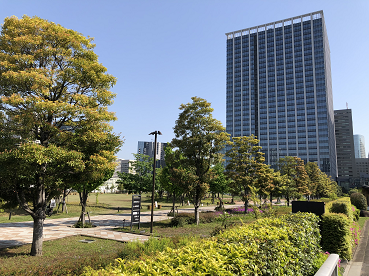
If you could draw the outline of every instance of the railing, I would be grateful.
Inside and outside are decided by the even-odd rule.
[[[317,272],[315,275],[316,276],[338,276],[338,269],[339,255],[335,254],[330,254],[328,258]]]

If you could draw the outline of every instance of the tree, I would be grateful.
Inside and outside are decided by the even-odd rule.
[[[173,214],[175,214],[175,208],[176,198],[181,195],[182,195],[184,190],[186,186],[186,182],[185,180],[189,178],[186,176],[186,172],[181,166],[183,159],[183,157],[178,150],[173,150],[172,144],[168,143],[164,150],[165,152],[165,162],[166,166],[162,168],[158,174],[162,188],[172,195],[172,206]]]
[[[289,202],[291,197],[298,197],[304,195],[309,195],[310,193],[308,186],[309,184],[309,178],[306,172],[304,165],[304,161],[298,157],[286,156],[287,157],[279,158],[278,165],[281,175],[286,177],[289,179],[284,179],[285,185],[283,191],[287,201],[287,205],[289,206]]]
[[[192,103],[182,104],[179,109],[182,111],[179,115],[174,128],[175,137],[172,141],[172,145],[178,148],[179,153],[185,158],[181,160],[183,168],[194,174],[193,181],[190,185],[186,187],[186,192],[189,194],[195,209],[195,218],[197,225],[199,222],[199,208],[201,200],[208,190],[209,172],[212,164],[216,164],[220,160],[221,156],[220,152],[228,141],[229,137],[220,121],[213,118],[211,104],[202,98],[192,97]]]
[[[231,184],[231,188],[235,193],[240,194],[245,206],[245,214],[249,203],[251,188],[260,188],[260,182],[268,178],[271,178],[269,166],[263,163],[265,160],[261,151],[261,146],[258,146],[259,140],[253,135],[250,136],[233,137],[233,143],[230,150],[226,154],[229,159],[226,168],[227,174],[233,181]]]
[[[113,176],[116,165],[115,161],[116,159],[115,155],[121,146],[122,142],[119,136],[111,133],[111,126],[103,124],[94,124],[86,129],[82,128],[76,130],[70,142],[70,148],[83,154],[83,160],[85,167],[84,171],[71,175],[69,183],[72,183],[72,188],[78,191],[80,199],[81,213],[79,221],[82,223],[82,227],[84,227],[87,200],[89,193],[97,188]],[[113,185],[110,189],[114,188]]]
[[[321,175],[322,173],[317,164],[318,163],[312,162],[307,162],[305,165],[305,169],[309,177],[309,189],[311,193],[311,195],[316,195],[317,193],[317,188],[321,180]]]
[[[219,194],[223,194],[228,192],[230,183],[231,182],[228,178],[225,173],[225,169],[223,163],[224,162],[220,162],[215,165],[215,166],[211,168],[211,177],[209,183],[210,188],[210,192],[212,193],[214,200],[214,195],[218,193]],[[220,197],[219,199],[221,203],[220,206],[223,206],[222,200]]]
[[[24,16],[21,20],[15,17],[6,18],[2,27],[0,39],[0,109],[3,118],[7,120],[4,126],[19,142],[5,148],[0,154],[0,162],[13,174],[12,181],[2,182],[1,186],[15,193],[23,209],[32,216],[34,223],[31,255],[42,255],[43,227],[46,206],[49,199],[61,190],[60,185],[73,174],[77,174],[86,168],[84,154],[70,148],[70,142],[77,130],[85,130],[96,124],[105,124],[116,119],[114,114],[107,110],[115,95],[108,90],[117,82],[114,77],[106,73],[106,68],[99,63],[97,55],[93,51],[94,45],[91,38],[87,38],[77,32],[40,18]],[[29,199],[33,204],[31,208],[28,204]],[[2,180],[6,173],[2,172]]]

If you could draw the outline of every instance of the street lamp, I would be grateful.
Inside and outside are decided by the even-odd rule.
[[[155,135],[154,153],[153,171],[153,178],[152,193],[152,197],[151,214],[151,219],[150,232],[152,235],[153,231],[153,217],[154,203],[155,185],[155,178],[156,160],[156,155],[157,139],[157,135],[161,135],[163,134],[159,131],[155,131],[153,132],[152,132],[148,135]]]

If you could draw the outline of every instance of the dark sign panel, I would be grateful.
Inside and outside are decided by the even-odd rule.
[[[134,223],[138,224],[138,230],[140,227],[140,220],[141,202],[141,195],[132,195],[132,199],[131,224],[131,228]]]
[[[315,214],[319,216],[323,215],[325,212],[325,203],[323,202],[303,201],[292,201],[292,213],[303,212],[310,212]]]

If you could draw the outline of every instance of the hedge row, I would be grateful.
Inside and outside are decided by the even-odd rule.
[[[172,249],[168,248],[153,258],[148,258],[143,261],[127,261],[119,259],[118,265],[97,271],[87,268],[84,275],[313,275],[317,269],[313,264],[317,262],[313,259],[320,257],[320,234],[318,224],[319,219],[316,215],[307,213],[298,213],[283,216],[278,218],[269,218],[259,219],[255,223],[232,228],[213,238],[192,242],[179,249]]]
[[[353,248],[358,245],[360,236],[358,224],[356,222],[359,217],[359,211],[355,207],[351,205],[350,198],[340,198],[339,200],[333,201],[326,204],[326,213],[322,217],[321,231],[322,241],[322,249],[330,253],[339,254],[340,258],[351,260]]]

